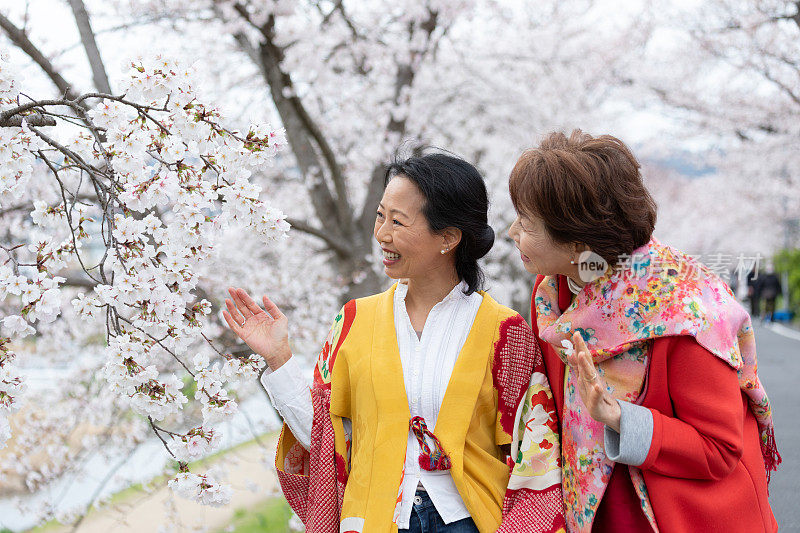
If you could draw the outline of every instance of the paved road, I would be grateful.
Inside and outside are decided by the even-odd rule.
[[[800,409],[800,340],[783,336],[763,327],[756,327],[756,338],[759,357],[759,374],[773,405],[773,412],[776,428],[776,439],[784,461],[777,472],[773,473],[770,485],[770,502],[779,525],[782,532],[800,532],[800,418],[797,413]]]

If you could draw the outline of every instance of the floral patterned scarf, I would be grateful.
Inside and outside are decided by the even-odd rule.
[[[653,239],[633,253],[622,269],[610,270],[602,277],[585,285],[565,311],[559,314],[557,280],[549,275],[539,284],[534,301],[540,338],[552,345],[565,361],[566,344],[575,330],[581,333],[612,397],[636,403],[639,398],[647,370],[649,348],[654,339],[666,336],[691,335],[702,346],[737,370],[741,387],[759,424],[763,454],[768,476],[780,461],[775,444],[770,405],[765,391],[758,378],[754,333],[749,315],[736,301],[728,286],[706,267],[691,257]],[[589,531],[601,499],[611,476],[613,464],[605,455],[603,444],[603,425],[590,417],[578,394],[576,376],[567,368],[565,380],[564,409],[562,424],[563,487],[569,531]],[[655,527],[653,514],[640,471],[632,467],[632,478],[646,516]]]

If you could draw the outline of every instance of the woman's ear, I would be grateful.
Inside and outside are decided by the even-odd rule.
[[[572,246],[572,251],[574,255],[576,258],[581,254],[586,251],[590,251],[590,250],[589,246],[583,243],[573,243]]]
[[[442,249],[454,250],[461,240],[462,236],[462,232],[459,228],[449,227],[440,232],[444,240],[443,244],[444,248]]]

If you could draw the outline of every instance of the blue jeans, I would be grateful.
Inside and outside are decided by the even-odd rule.
[[[420,491],[415,494],[413,509],[410,518],[409,529],[401,529],[398,533],[478,533],[478,530],[472,518],[467,518],[453,522],[449,524],[445,524],[436,509],[434,505],[425,491]]]

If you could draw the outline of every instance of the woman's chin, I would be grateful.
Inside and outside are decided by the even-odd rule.
[[[530,261],[524,261],[522,262],[523,266],[525,269],[527,271],[531,274],[536,276],[541,274],[533,263],[533,262],[529,260]]]
[[[384,266],[384,272],[386,276],[392,279],[402,279],[405,277],[402,272],[399,271],[391,266]]]

